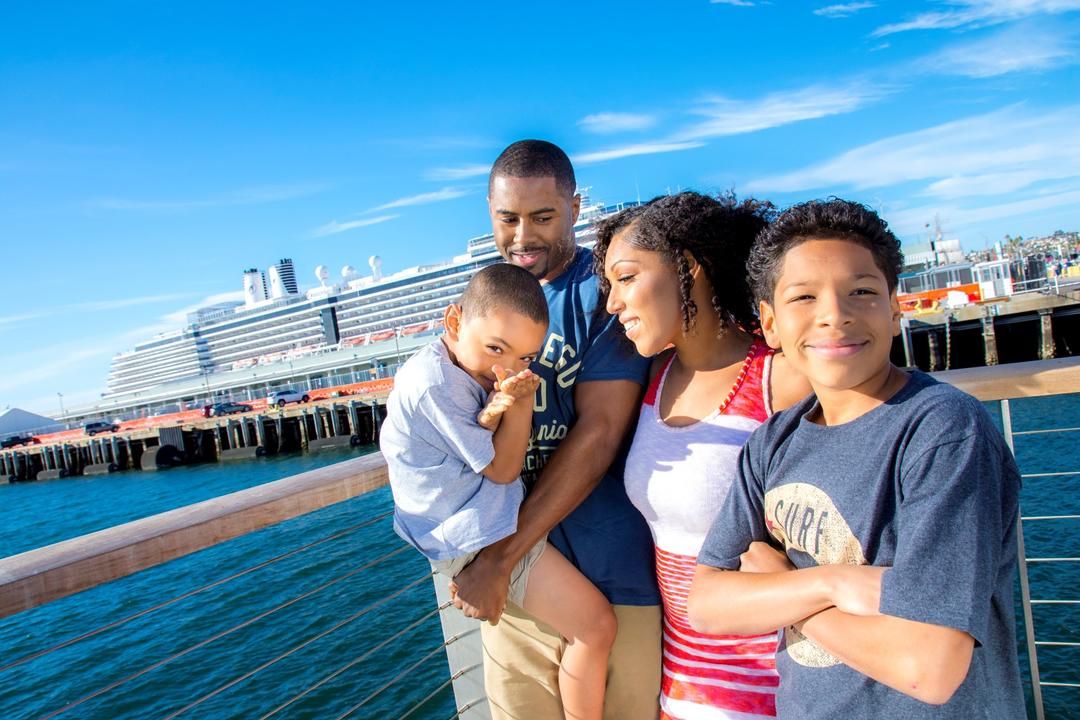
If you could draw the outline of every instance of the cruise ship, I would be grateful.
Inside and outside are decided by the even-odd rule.
[[[340,278],[332,280],[326,267],[315,268],[320,285],[300,293],[292,260],[284,258],[264,272],[253,268],[243,273],[244,300],[202,308],[190,314],[185,328],[157,336],[114,356],[102,401],[68,413],[68,420],[97,414],[136,415],[219,396],[249,397],[295,379],[311,382],[327,377],[335,371],[381,373],[439,332],[445,306],[459,297],[472,275],[484,266],[501,261],[491,233],[468,240],[465,253],[445,262],[416,266],[383,277],[379,257],[369,258],[370,273],[361,277],[351,265],[343,267]],[[574,230],[578,244],[590,247],[595,241],[595,221],[638,203],[590,204],[583,199],[583,208]]]

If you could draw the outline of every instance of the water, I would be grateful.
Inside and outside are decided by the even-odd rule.
[[[76,719],[164,718],[241,677],[429,573],[425,561],[395,536],[387,517],[77,644],[0,673],[0,719],[39,718],[399,549],[404,551],[167,663],[59,715]],[[353,449],[327,452],[179,468],[157,473],[133,472],[0,487],[0,518],[6,555],[295,474],[361,454]],[[385,488],[62,600],[0,620],[0,667],[21,657],[387,513],[391,506],[389,491]],[[399,597],[228,688],[179,716],[186,718],[256,718],[270,712],[435,609],[434,590],[426,578]],[[443,641],[435,615],[273,716],[281,718],[333,718],[342,715]],[[384,691],[349,717],[398,717],[448,678],[445,655],[439,653],[409,673],[406,681]],[[446,718],[455,710],[449,688],[411,716]]]
[[[40,717],[404,546],[384,519],[76,645],[0,673],[0,719]],[[408,680],[385,691],[350,716],[358,718],[399,717],[448,678],[445,658],[440,652],[414,670],[409,666],[442,642],[437,617],[429,618],[364,662],[345,666],[436,607],[430,582],[424,581],[398,598],[184,712],[181,718],[259,718],[341,668],[345,670],[274,716],[282,718],[336,718],[404,671]],[[68,711],[59,717],[93,720],[165,718],[342,621],[377,600],[427,574],[426,563],[409,549]],[[134,472],[0,487],[1,554],[11,554],[298,473],[356,455],[358,451],[342,450],[146,473]],[[385,488],[185,558],[0,621],[0,667],[17,658],[383,514],[392,506]],[[1080,471],[1080,444],[1076,433],[1016,437],[1016,455],[1024,473]],[[1021,502],[1025,516],[1080,514],[1078,477],[1026,479]],[[1080,394],[1012,402],[1014,431],[1080,426]],[[1079,520],[1024,523],[1028,557],[1080,557]],[[1078,599],[1080,563],[1030,566],[1033,599]],[[1034,608],[1038,639],[1076,641],[1080,606],[1045,605]],[[1038,653],[1044,681],[1078,682],[1078,648],[1043,648]],[[1047,718],[1080,718],[1080,690],[1044,688]],[[413,718],[448,718],[455,712],[449,688],[412,714]],[[1020,658],[1025,679],[1028,660]]]

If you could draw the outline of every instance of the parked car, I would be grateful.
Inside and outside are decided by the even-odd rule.
[[[118,425],[110,421],[92,421],[86,423],[84,426],[84,431],[86,435],[93,436],[98,433],[111,432],[115,432],[120,429]]]
[[[253,409],[251,405],[233,402],[220,402],[209,406],[208,416],[218,416],[225,415],[248,412]]]
[[[0,442],[0,449],[6,449],[22,445],[37,444],[40,442],[30,434],[18,434],[3,438]]]
[[[305,403],[309,401],[310,397],[306,392],[298,390],[278,390],[270,393],[267,398],[268,406],[284,407],[288,403]]]

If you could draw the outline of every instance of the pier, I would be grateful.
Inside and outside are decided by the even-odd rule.
[[[389,389],[360,398],[345,397],[324,399],[277,408],[267,407],[240,414],[205,418],[200,411],[189,411],[169,424],[155,424],[145,420],[126,423],[116,432],[87,436],[80,428],[38,437],[38,443],[0,451],[0,482],[47,480],[76,475],[93,475],[128,470],[154,471],[188,463],[226,461],[294,451],[315,451],[325,448],[376,443],[378,429],[385,415],[385,399]]]
[[[896,364],[922,369],[929,372],[1067,357],[1080,354],[1080,282],[1054,290],[1022,292],[1011,296],[952,308],[935,308],[931,311],[905,312],[902,318],[902,334],[894,343],[893,360]]]

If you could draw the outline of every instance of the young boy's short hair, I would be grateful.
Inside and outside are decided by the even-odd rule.
[[[542,325],[547,325],[549,321],[547,302],[540,283],[533,275],[523,268],[507,263],[500,263],[485,267],[476,273],[470,281],[459,302],[464,320],[485,316],[495,309],[507,309],[522,315]]]
[[[896,289],[904,263],[900,242],[884,220],[875,212],[862,204],[837,198],[814,200],[795,205],[783,212],[760,233],[751,252],[746,266],[756,301],[772,302],[777,280],[782,269],[785,255],[793,247],[810,239],[839,239],[854,242],[868,249],[885,277],[890,292]]]

